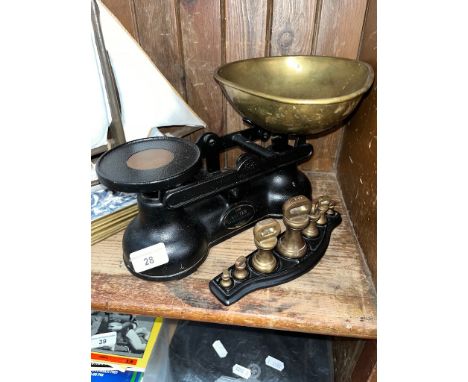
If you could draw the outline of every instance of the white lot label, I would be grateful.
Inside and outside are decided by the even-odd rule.
[[[250,378],[251,374],[251,370],[240,365],[236,364],[235,364],[232,369],[232,372],[237,375],[245,379],[246,379]]]
[[[130,257],[133,267],[136,272],[141,272],[168,263],[169,259],[167,253],[164,243],[159,243],[142,249],[131,253]]]
[[[271,356],[268,356],[265,360],[265,364],[279,371],[282,371],[284,368],[284,363],[281,361]]]
[[[224,346],[220,340],[216,340],[212,345],[215,350],[220,358],[225,358],[228,353]]]
[[[91,349],[95,348],[104,347],[104,346],[114,348],[114,347],[116,343],[117,336],[117,332],[107,332],[109,333],[104,333],[98,334],[91,336]]]

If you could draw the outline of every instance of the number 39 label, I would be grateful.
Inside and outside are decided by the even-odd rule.
[[[105,347],[109,347],[113,349],[116,343],[117,333],[118,332],[107,332],[109,333],[104,333],[98,334],[91,336],[91,349],[96,348]]]
[[[169,259],[167,253],[164,243],[159,243],[142,249],[131,253],[130,256],[130,260],[132,263],[133,267],[136,272],[141,272],[168,263]]]

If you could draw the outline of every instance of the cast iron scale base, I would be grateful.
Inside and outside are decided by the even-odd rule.
[[[299,195],[311,196],[312,192],[310,183],[306,176],[297,169],[297,164],[309,160],[313,151],[312,146],[305,142],[305,136],[272,135],[267,131],[247,122],[250,128],[220,137],[213,133],[207,133],[201,136],[196,144],[177,138],[164,137],[146,138],[129,142],[110,150],[101,157],[95,169],[102,184],[113,190],[138,193],[139,213],[126,229],[123,239],[123,255],[124,263],[131,273],[146,280],[163,281],[182,278],[194,272],[206,258],[210,247],[235,235],[267,217],[281,218],[283,204],[291,197]],[[281,261],[279,270],[267,277],[253,277],[241,285],[235,285],[223,302],[230,303],[252,290],[281,283],[296,277],[314,266],[326,250],[332,228],[337,224],[338,213],[321,232],[319,243],[316,249],[310,242],[308,254],[299,261]],[[159,266],[139,272],[134,269],[130,255],[135,252],[163,242],[169,262]],[[235,169],[220,169],[220,153],[235,147],[241,148],[244,152],[238,157]],[[254,141],[267,141],[270,137],[272,143],[267,149]],[[289,139],[293,139],[295,144],[289,145]]]
[[[256,290],[274,286],[290,281],[302,275],[312,269],[320,260],[328,247],[332,231],[336,227],[341,223],[341,215],[335,211],[333,215],[328,215],[326,225],[318,225],[319,235],[315,238],[310,239],[303,236],[307,245],[307,253],[301,258],[297,259],[287,258],[283,256],[277,251],[273,249],[273,254],[277,261],[276,269],[271,273],[267,274],[258,272],[252,265],[252,258],[256,251],[254,251],[248,255],[246,260],[248,275],[245,279],[241,280],[232,277],[233,282],[231,286],[225,289],[221,284],[221,273],[209,282],[209,286],[212,293],[225,305],[231,305],[246,295]],[[232,276],[234,269],[234,265],[227,269]]]

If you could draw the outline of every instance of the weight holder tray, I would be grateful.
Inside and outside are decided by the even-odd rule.
[[[315,238],[311,239],[304,237],[307,245],[307,252],[302,258],[296,259],[287,258],[281,255],[274,248],[273,253],[277,260],[277,268],[271,273],[267,274],[261,273],[255,270],[251,263],[252,258],[256,251],[254,251],[247,256],[247,268],[249,275],[244,280],[238,280],[232,277],[234,265],[228,268],[233,283],[230,287],[225,288],[220,285],[221,273],[210,281],[209,286],[211,291],[223,304],[228,306],[236,302],[246,295],[256,290],[275,286],[292,280],[302,275],[312,269],[320,260],[323,256],[329,244],[332,231],[342,222],[341,215],[336,211],[331,215],[327,215],[327,223],[323,225],[317,225],[320,234]]]

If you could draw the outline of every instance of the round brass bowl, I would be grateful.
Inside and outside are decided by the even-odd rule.
[[[370,88],[374,78],[373,68],[368,64],[360,61],[340,58],[320,56],[283,56],[256,58],[228,63],[218,68],[214,77],[220,85],[226,97],[241,116],[274,133],[297,134],[315,134],[336,126],[352,112],[365,92]]]

